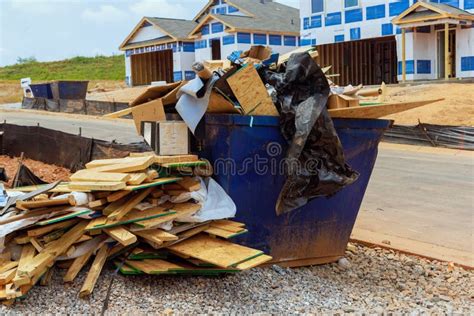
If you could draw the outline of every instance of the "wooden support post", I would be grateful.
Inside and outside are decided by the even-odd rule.
[[[406,29],[404,28],[402,28],[402,82],[406,82]]]
[[[449,23],[445,23],[445,39],[444,37],[445,44],[444,42],[445,48],[445,80],[449,80],[450,69],[449,56]]]

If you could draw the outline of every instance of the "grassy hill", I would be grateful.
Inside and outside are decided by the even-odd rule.
[[[20,80],[21,78],[30,77],[35,82],[53,80],[124,80],[125,74],[124,55],[115,55],[117,56],[76,57],[60,61],[48,62],[41,62],[31,61],[23,63],[18,63],[10,66],[0,67],[0,80]]]

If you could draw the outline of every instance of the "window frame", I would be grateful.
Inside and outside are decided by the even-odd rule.
[[[324,0],[311,0],[310,5],[311,16],[312,15],[314,14],[325,13],[326,9],[326,1]],[[322,10],[320,11],[313,11],[313,1],[321,1],[322,5]]]
[[[344,11],[345,10],[359,8],[361,8],[361,0],[356,0],[357,2],[357,4],[352,6],[346,6],[346,1],[349,1],[347,0],[342,0],[343,4]]]

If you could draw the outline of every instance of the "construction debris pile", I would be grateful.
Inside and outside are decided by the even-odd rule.
[[[194,155],[158,156],[151,152],[124,158],[92,161],[71,176],[69,182],[19,188],[24,193],[9,191],[9,199],[0,216],[0,300],[10,304],[17,298],[24,296],[36,284],[44,285],[48,283],[55,267],[65,269],[64,282],[71,282],[93,257],[92,264],[78,296],[83,297],[90,295],[106,261],[112,261],[123,274],[173,274],[216,275],[222,273],[233,273],[260,265],[272,259],[261,251],[232,243],[228,239],[246,232],[245,225],[226,219],[235,215],[235,205],[214,180],[201,176],[210,174],[209,166]]]

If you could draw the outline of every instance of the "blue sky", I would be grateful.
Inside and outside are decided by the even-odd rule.
[[[191,19],[208,0],[58,0],[0,0],[0,66],[14,64],[18,57],[28,57],[33,56],[40,61],[46,61],[59,60],[76,56],[87,56],[120,54],[118,47],[123,40],[143,16],[156,16]],[[277,0],[279,2],[298,7],[300,0]]]

